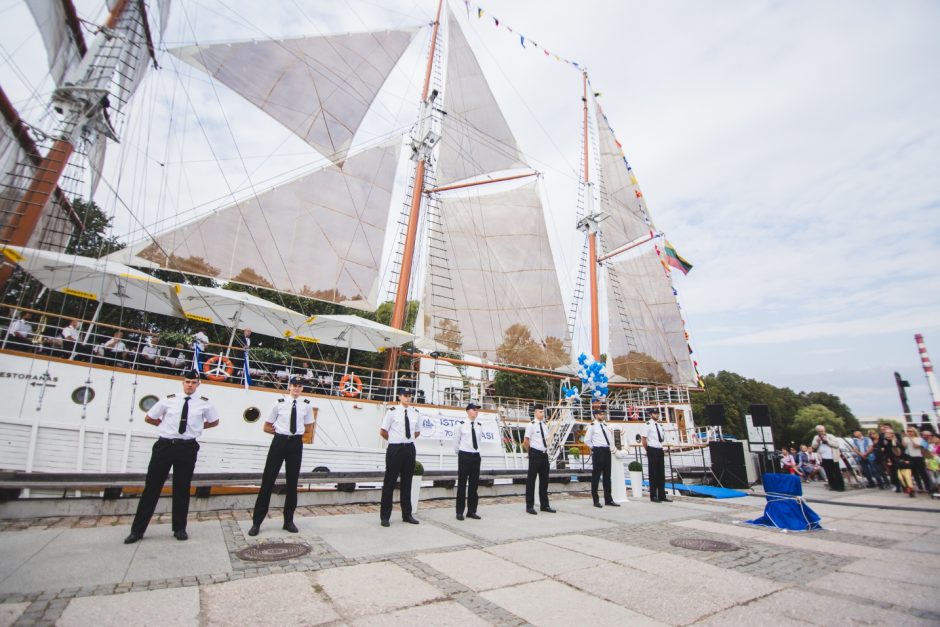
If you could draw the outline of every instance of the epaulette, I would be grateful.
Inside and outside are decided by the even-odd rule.
[[[208,398],[204,396],[200,396],[200,399],[208,402],[209,400]]]
[[[459,423],[461,425],[462,425],[466,422],[462,420],[460,420]]]
[[[389,411],[393,411],[396,410],[397,406],[393,406],[389,408]]]
[[[284,402],[286,400],[282,397],[281,397],[279,398],[278,399],[279,404],[280,402]]]
[[[310,400],[309,399],[305,399],[302,401],[306,404],[310,404]]]
[[[174,394],[170,394],[165,398],[169,399],[177,397],[176,396],[175,392]]]

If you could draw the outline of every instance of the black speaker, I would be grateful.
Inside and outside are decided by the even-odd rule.
[[[709,442],[709,448],[712,465],[712,471],[722,486],[728,488],[745,488],[749,487],[744,457],[743,443],[734,441]]]
[[[752,404],[749,408],[749,412],[752,418],[753,427],[771,427],[771,419],[769,409],[767,405],[757,404]]]
[[[709,404],[705,406],[705,410],[708,426],[725,426],[726,420],[725,405],[718,403],[720,404]]]

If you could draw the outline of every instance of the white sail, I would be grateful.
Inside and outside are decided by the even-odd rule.
[[[435,170],[438,184],[467,179],[491,172],[528,167],[523,161],[515,138],[455,17],[451,13],[449,21],[448,59],[444,96],[444,107],[447,113],[443,119],[438,162]]]
[[[66,72],[77,64],[82,57],[82,50],[67,22],[66,12],[62,1],[38,0],[27,0],[26,4],[38,28],[47,52],[50,73],[56,85],[61,85]]]
[[[532,182],[509,191],[485,196],[448,198],[441,199],[441,230],[446,259],[431,262],[446,265],[440,268],[449,277],[452,288],[453,305],[448,304],[446,296],[432,293],[425,304],[437,341],[463,352],[480,356],[484,353],[517,363],[527,360],[532,365],[567,364],[567,352],[570,348],[564,307],[536,183]],[[541,354],[547,344],[555,351],[553,356]]]
[[[171,51],[185,62],[206,72],[249,101],[336,163],[342,163],[358,128],[384,82],[415,35],[417,29],[394,30],[266,41],[252,41],[179,48]]]
[[[161,234],[134,249],[136,255],[161,267],[215,277],[336,302],[351,300],[371,300],[375,297],[388,211],[401,145],[400,136],[381,145],[348,157],[342,168],[332,165],[224,208],[196,221]]]

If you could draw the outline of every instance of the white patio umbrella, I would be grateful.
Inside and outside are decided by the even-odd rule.
[[[414,334],[353,315],[317,315],[309,317],[296,331],[296,339],[352,349],[374,352],[382,352],[389,348],[401,346],[414,339]]]
[[[250,327],[254,333],[276,337],[292,337],[297,327],[303,324],[305,315],[248,293],[218,288],[179,284],[174,284],[176,294],[185,317],[195,321],[231,327],[233,332],[238,328]]]

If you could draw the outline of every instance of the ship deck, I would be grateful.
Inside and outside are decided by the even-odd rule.
[[[586,494],[553,494],[557,514],[525,515],[519,495],[482,499],[479,511],[483,520],[455,521],[452,498],[419,502],[420,527],[394,522],[389,529],[379,528],[377,505],[310,506],[297,509],[297,536],[280,530],[280,511],[274,510],[257,538],[247,537],[251,511],[239,508],[190,515],[188,543],[172,539],[168,513],[156,516],[142,543],[123,545],[131,516],[58,517],[0,522],[0,624],[127,625],[141,622],[188,625],[237,624],[498,624],[689,624],[727,625],[801,622],[900,624],[935,624],[940,618],[940,603],[928,583],[940,573],[935,564],[940,547],[940,502],[868,489],[833,494],[816,485],[807,486],[807,498],[829,531],[790,535],[734,523],[760,515],[764,500],[756,495],[722,501],[677,497],[672,505],[632,499],[619,508],[595,509]],[[245,561],[238,556],[243,549],[266,546],[272,551],[282,542],[305,545],[307,555],[270,562]],[[730,543],[733,551],[697,551],[672,544],[683,537]]]

